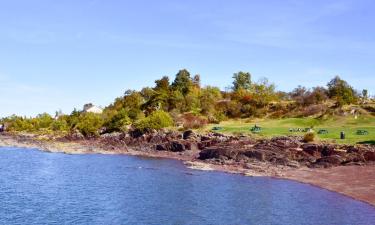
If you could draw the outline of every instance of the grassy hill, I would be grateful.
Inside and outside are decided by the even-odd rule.
[[[316,132],[320,129],[326,129],[329,134],[317,134],[317,139],[345,144],[366,143],[375,143],[375,117],[371,115],[361,115],[356,118],[352,115],[348,116],[330,116],[326,118],[296,118],[274,119],[235,120],[225,121],[218,125],[211,125],[206,128],[206,130],[210,130],[214,127],[219,127],[223,128],[219,132],[231,134],[236,134],[240,133],[253,135],[256,137],[270,137],[284,135],[304,135],[304,132],[290,132],[289,128],[308,128],[312,127]],[[252,133],[249,129],[255,125],[262,127],[262,131],[259,133]],[[370,133],[367,135],[356,135],[357,130],[366,130]],[[344,131],[346,135],[346,139],[342,140],[340,138],[340,131]]]

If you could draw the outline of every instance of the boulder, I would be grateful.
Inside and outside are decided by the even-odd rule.
[[[182,134],[184,140],[192,139],[196,139],[197,137],[197,136],[192,130],[188,130],[184,132],[183,135]]]
[[[177,141],[174,141],[170,143],[170,150],[173,152],[180,152],[185,151],[185,146],[184,144]]]
[[[155,146],[155,149],[158,151],[167,151],[168,149],[166,146],[166,144],[159,144]]]
[[[321,152],[322,156],[331,156],[336,154],[336,152],[334,146],[330,145],[325,145],[322,150]]]
[[[189,141],[188,141],[183,145],[185,145],[185,149],[188,150],[196,151],[198,150],[198,146],[197,143]]]

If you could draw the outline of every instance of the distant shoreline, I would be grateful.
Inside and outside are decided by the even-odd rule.
[[[259,163],[253,168],[245,168],[237,165],[215,164],[197,159],[199,152],[195,151],[178,152],[158,151],[141,151],[126,147],[123,149],[111,149],[101,146],[97,140],[85,140],[71,141],[49,140],[36,139],[34,135],[16,135],[4,134],[0,136],[0,147],[8,147],[35,148],[42,151],[54,153],[77,154],[121,154],[134,156],[171,159],[183,161],[187,168],[210,171],[218,171],[230,173],[241,174],[247,176],[260,176],[291,180],[312,185],[342,194],[352,198],[369,204],[375,207],[375,180],[372,179],[375,172],[375,164],[360,166],[341,166],[329,168],[315,168],[313,169],[305,167],[298,168],[271,166],[269,164]]]

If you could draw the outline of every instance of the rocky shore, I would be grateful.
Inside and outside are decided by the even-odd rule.
[[[183,160],[187,166],[195,169],[212,170],[217,170],[253,176],[269,176],[290,179],[315,185],[350,196],[357,199],[375,205],[375,177],[375,146],[371,145],[340,145],[325,143],[304,143],[300,137],[277,137],[270,139],[256,140],[246,136],[229,136],[216,133],[198,134],[191,131],[180,132],[170,131],[157,131],[146,134],[130,133],[118,133],[106,134],[96,138],[87,139],[79,134],[73,134],[62,137],[58,137],[43,135],[19,134],[0,134],[0,146],[30,147],[52,152],[61,152],[69,154],[87,154],[91,153],[110,154],[124,154],[154,157],[162,157]]]

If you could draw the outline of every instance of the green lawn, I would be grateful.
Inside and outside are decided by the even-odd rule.
[[[290,132],[288,128],[308,128],[312,126],[316,132],[320,129],[324,129],[328,130],[328,134],[316,134],[320,140],[325,140],[334,141],[338,143],[342,143],[353,144],[361,142],[375,143],[375,117],[369,116],[360,116],[356,119],[351,116],[345,117],[330,117],[329,119],[301,118],[273,119],[264,119],[266,120],[256,119],[251,121],[241,120],[234,120],[223,122],[218,125],[211,125],[206,128],[210,130],[214,127],[221,127],[222,129],[217,132],[230,133],[236,133],[251,134],[253,133],[249,129],[255,125],[262,127],[262,131],[259,133],[253,134],[258,137],[268,137],[284,135],[303,135],[303,132]],[[366,130],[370,133],[367,135],[358,135],[355,133],[359,130]],[[345,131],[346,139],[344,140],[340,140],[340,132]]]

